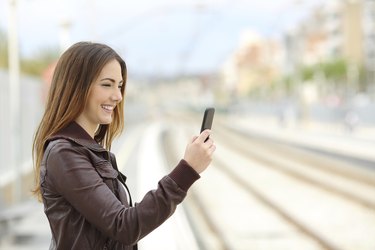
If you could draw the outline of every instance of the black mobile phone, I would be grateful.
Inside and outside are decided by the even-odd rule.
[[[206,108],[203,118],[201,128],[201,133],[206,129],[211,129],[212,127],[213,120],[215,111],[215,109],[211,107],[212,108]],[[207,138],[205,141],[206,141],[209,139]]]

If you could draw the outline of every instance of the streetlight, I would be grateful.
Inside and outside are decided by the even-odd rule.
[[[19,146],[20,136],[20,121],[19,117],[20,111],[20,72],[19,57],[18,42],[17,19],[17,0],[9,0],[9,19],[8,40],[8,44],[9,76],[9,108],[10,112],[9,123],[9,131],[12,139],[9,141],[10,159],[10,164],[13,169],[14,175],[13,196],[14,202],[20,201],[21,197],[21,187],[20,168],[16,153]]]

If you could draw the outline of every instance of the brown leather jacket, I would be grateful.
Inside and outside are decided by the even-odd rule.
[[[41,166],[41,188],[45,212],[49,221],[52,234],[50,249],[77,249],[81,250],[88,249],[136,249],[136,243],[146,235],[163,223],[175,210],[177,205],[181,203],[191,185],[197,180],[200,176],[182,159],[174,170],[159,181],[157,189],[147,193],[142,200],[133,207],[129,203],[125,190],[121,182],[125,185],[124,176],[118,171],[114,155],[106,150],[87,134],[85,130],[73,121],[71,124],[48,140]]]

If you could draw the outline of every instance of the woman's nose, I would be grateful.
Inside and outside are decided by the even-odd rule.
[[[121,88],[120,90],[120,88],[116,88],[116,89],[112,95],[112,100],[118,102],[118,103],[121,102],[122,98]]]

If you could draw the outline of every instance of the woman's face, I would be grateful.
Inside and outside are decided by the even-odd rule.
[[[90,90],[88,95],[88,99],[83,111],[76,120],[90,135],[94,135],[99,124],[108,124],[112,122],[115,107],[122,99],[121,87],[123,82],[121,67],[118,61],[114,59],[105,65],[98,77],[91,85]]]

